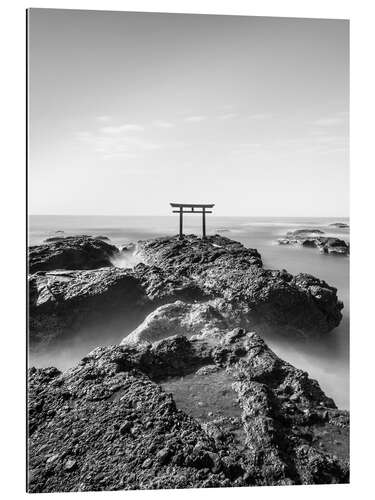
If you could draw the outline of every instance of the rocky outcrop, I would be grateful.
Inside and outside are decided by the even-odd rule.
[[[184,337],[174,337],[150,344],[114,346],[97,348],[72,369],[62,373],[54,368],[29,370],[29,437],[28,484],[30,492],[78,491],[298,484],[339,483],[348,482],[348,413],[337,409],[334,403],[307,374],[278,358],[256,334],[237,329],[224,334],[206,332],[204,338],[188,340]],[[236,433],[228,425],[228,419],[199,420],[177,408],[172,395],[164,392],[159,385],[171,377],[184,377],[195,372],[201,377],[214,376],[213,380],[226,377],[231,383],[240,407],[240,415],[229,420],[237,423]]]
[[[187,270],[191,274],[195,271],[200,271],[201,267],[223,264],[241,266],[244,270],[251,266],[262,267],[262,262],[261,257],[257,250],[244,247],[241,243],[235,241],[220,235],[210,236],[203,240],[194,235],[186,235],[181,239],[167,237],[141,241],[137,242],[137,251],[148,265],[156,265],[164,269],[168,269],[173,268],[181,270]],[[189,271],[190,267],[194,270]]]
[[[47,271],[60,269],[67,270],[78,270],[95,269],[107,266],[111,266],[111,258],[118,253],[118,248],[100,239],[83,235],[85,236],[56,237],[52,237],[48,239],[47,243],[29,247],[28,263],[30,273],[34,273],[38,271]]]
[[[310,247],[317,248],[321,253],[341,255],[349,255],[349,244],[343,240],[334,237],[320,236],[325,232],[318,230],[299,230],[288,232],[285,237],[278,239],[278,243],[282,245],[299,245],[305,247]]]
[[[287,236],[303,237],[308,236],[319,236],[324,234],[324,231],[317,229],[300,229],[293,231],[289,231],[287,232]]]
[[[222,298],[229,310],[238,312],[247,327],[262,322],[309,333],[326,333],[339,324],[341,317],[342,303],[338,301],[336,288],[330,286],[325,282],[306,274],[291,275],[285,270],[280,271],[264,269],[260,255],[256,250],[245,248],[242,244],[221,236],[213,236],[204,241],[192,235],[180,240],[173,238],[162,238],[138,242],[138,252],[147,265],[156,267],[158,273],[171,279],[189,281],[201,290],[203,295],[212,299]],[[160,289],[154,287],[155,279],[145,283],[148,293],[158,297]]]
[[[318,247],[321,252],[327,254],[342,255],[346,256],[349,255],[350,249],[349,243],[348,243],[343,240],[336,238],[324,238],[319,241]]]
[[[80,329],[95,324],[100,324],[117,316],[124,318],[131,317],[133,327],[139,325],[148,313],[160,306],[173,303],[178,300],[188,304],[205,303],[204,308],[220,316],[232,325],[253,328],[260,324],[272,325],[289,332],[307,335],[327,333],[340,323],[343,304],[337,299],[337,290],[323,281],[306,274],[292,275],[285,271],[270,270],[264,269],[258,252],[222,236],[216,236],[203,240],[191,235],[181,240],[174,238],[161,238],[138,242],[133,249],[141,263],[130,269],[111,267],[87,270],[38,271],[29,277],[30,345],[43,343],[62,336],[72,335]],[[31,248],[30,269],[38,269],[41,265],[62,267],[70,252],[64,253],[64,249],[72,248],[74,256],[78,252],[77,260],[68,260],[66,265],[79,264],[81,243],[88,252],[98,248],[99,255],[107,254],[112,247],[103,241],[86,238],[78,238],[62,246],[61,260],[50,257],[56,254],[52,251],[60,242],[49,245],[49,256],[44,262],[37,250],[45,246]],[[202,324],[207,318],[202,309]],[[89,260],[91,266],[101,261]]]

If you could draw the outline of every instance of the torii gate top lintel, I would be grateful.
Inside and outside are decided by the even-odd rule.
[[[180,215],[179,234],[179,238],[182,239],[183,237],[183,213],[202,213],[202,237],[206,239],[206,221],[205,217],[206,213],[212,213],[212,211],[206,209],[212,208],[216,205],[212,204],[201,204],[179,203],[170,203],[172,208],[178,208],[178,210],[173,210],[173,213],[179,213]]]
[[[171,206],[181,208],[179,207],[186,208],[212,208],[216,205],[212,204],[201,204],[175,203],[170,203]]]

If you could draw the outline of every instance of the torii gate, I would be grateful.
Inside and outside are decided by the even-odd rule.
[[[211,213],[213,212],[205,209],[213,208],[215,204],[190,204],[170,203],[172,208],[178,208],[178,210],[173,210],[173,213],[180,213],[179,226],[179,239],[183,239],[183,214],[187,213],[191,214],[200,213],[202,214],[202,238],[205,239],[206,237],[206,221],[205,217],[206,213]],[[189,210],[183,210],[185,209],[191,209]]]

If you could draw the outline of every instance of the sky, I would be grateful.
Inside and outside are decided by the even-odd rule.
[[[169,202],[215,203],[215,215],[344,217],[349,215],[349,22],[344,20],[298,19],[254,17],[110,12],[68,10],[30,9],[29,14],[29,214],[169,215]]]

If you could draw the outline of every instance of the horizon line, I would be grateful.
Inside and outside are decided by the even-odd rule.
[[[165,214],[97,214],[99,213],[91,214],[78,214],[44,213],[40,214],[36,213],[28,213],[27,216],[48,216],[71,217],[162,217],[175,216],[171,213]],[[345,218],[349,219],[351,215],[339,215],[341,216],[333,215],[297,215],[299,216],[291,215],[251,215],[221,215],[216,214],[214,215],[210,215],[210,218],[215,217],[256,217],[281,218]]]

